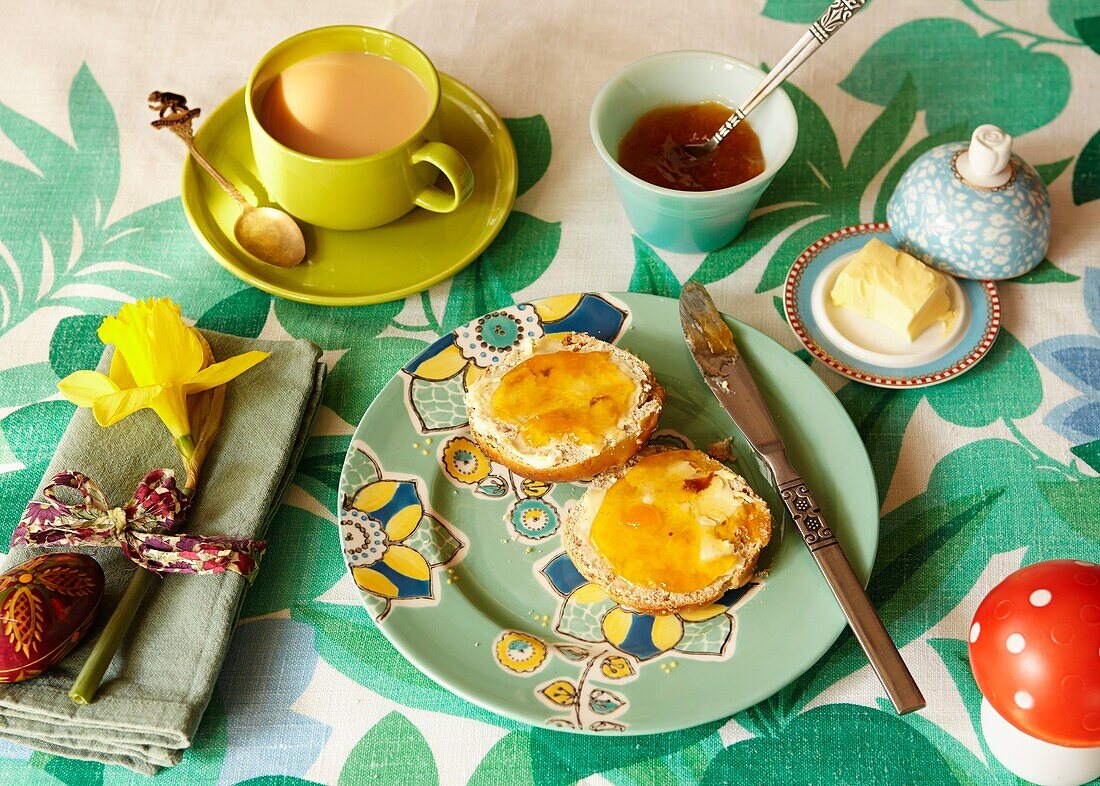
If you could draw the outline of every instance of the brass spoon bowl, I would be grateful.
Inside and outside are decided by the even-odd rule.
[[[156,128],[167,128],[183,141],[196,161],[239,206],[241,213],[234,225],[234,236],[242,248],[263,263],[282,268],[292,268],[304,260],[306,250],[304,237],[300,228],[289,214],[275,207],[257,207],[250,204],[237,188],[216,169],[196,147],[191,126],[193,119],[199,115],[200,108],[188,109],[184,96],[165,92],[154,92],[149,95],[150,108],[159,112],[160,118],[151,124]]]
[[[247,203],[241,204],[242,211],[234,225],[234,236],[244,249],[265,263],[284,268],[294,267],[302,261],[305,255],[305,244],[303,235],[297,223],[284,211],[271,207],[254,207]]]

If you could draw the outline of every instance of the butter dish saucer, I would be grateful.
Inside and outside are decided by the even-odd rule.
[[[445,215],[417,209],[384,226],[360,231],[338,231],[301,224],[307,245],[306,261],[294,268],[279,268],[263,264],[242,250],[235,240],[232,229],[240,208],[189,158],[183,169],[182,194],[183,209],[199,241],[224,268],[254,287],[285,298],[318,305],[346,306],[391,301],[427,288],[454,274],[477,258],[502,229],[516,196],[518,171],[515,151],[507,128],[491,106],[469,87],[441,72],[440,120],[443,137],[460,151],[473,168],[475,183],[473,194],[458,210]],[[248,131],[242,87],[206,117],[195,134],[196,145],[255,204],[272,204],[257,177]]]
[[[973,311],[959,284],[955,279],[948,277],[948,296],[956,313],[947,327],[937,324],[930,327],[914,340],[910,341],[889,330],[884,330],[881,324],[849,309],[835,305],[829,295],[842,269],[854,255],[854,251],[840,256],[828,264],[816,278],[811,294],[811,304],[813,315],[823,334],[842,350],[863,362],[890,368],[909,368],[915,365],[931,363],[953,350],[965,334],[971,320]]]
[[[945,330],[935,324],[910,343],[866,317],[833,305],[827,295],[843,263],[874,237],[891,246],[898,246],[886,223],[874,223],[842,228],[814,242],[795,260],[784,287],[784,308],[789,323],[801,342],[813,356],[837,372],[865,384],[891,388],[921,387],[942,383],[972,368],[990,349],[1000,327],[1000,302],[993,282],[950,279],[949,297],[957,314]]]

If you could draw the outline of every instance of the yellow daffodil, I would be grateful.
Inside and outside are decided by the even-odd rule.
[[[76,371],[60,381],[58,387],[65,397],[78,406],[91,408],[98,423],[106,428],[140,409],[150,408],[159,416],[179,446],[191,443],[191,426],[188,413],[187,396],[221,386],[268,357],[266,352],[252,351],[218,362],[213,362],[198,331],[183,323],[178,305],[167,299],[150,299],[121,306],[116,317],[106,317],[98,330],[100,341],[116,346],[108,376],[92,371]]]

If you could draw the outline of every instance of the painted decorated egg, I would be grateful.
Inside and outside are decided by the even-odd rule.
[[[84,554],[59,552],[43,554],[0,574],[0,682],[17,682],[37,676],[65,657],[77,644],[92,624],[104,591],[104,575],[98,561]]]

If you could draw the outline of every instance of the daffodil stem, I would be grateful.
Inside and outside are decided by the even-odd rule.
[[[106,670],[122,642],[144,597],[154,579],[154,574],[147,570],[139,568],[135,573],[111,617],[100,636],[69,692],[69,696],[75,703],[83,705],[90,704],[94,699]]]
[[[189,434],[173,439],[173,443],[182,459],[186,469],[187,474],[186,487],[193,489],[197,483],[197,469],[194,465],[193,457],[194,457],[196,446],[191,435]]]
[[[191,435],[187,434],[174,439],[174,444],[184,461],[189,460],[195,449],[195,444]]]
[[[69,692],[70,699],[76,704],[87,705],[93,701],[105,673],[128,631],[138,610],[154,579],[154,573],[138,567]],[[188,476],[185,491],[193,490],[197,481],[197,468],[192,465],[196,446],[190,434],[174,439],[174,445],[182,458],[187,469]]]

